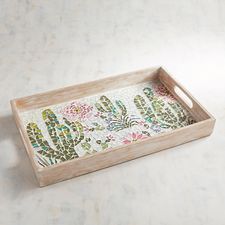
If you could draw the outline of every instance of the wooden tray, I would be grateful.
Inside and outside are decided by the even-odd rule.
[[[108,78],[44,93],[13,100],[11,100],[11,105],[17,126],[19,130],[40,186],[44,186],[130,160],[206,136],[210,135],[215,123],[215,119],[179,84],[162,68],[152,68]]]

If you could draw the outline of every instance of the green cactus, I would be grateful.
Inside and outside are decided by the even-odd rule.
[[[123,101],[117,100],[115,102],[117,107],[115,107],[112,103],[107,97],[103,95],[100,98],[101,105],[100,103],[96,103],[95,105],[97,109],[101,114],[101,118],[104,119],[107,124],[108,124],[107,129],[111,131],[117,131],[134,126],[134,125],[138,124],[137,119],[134,115],[128,116],[127,110],[125,106],[122,102]]]
[[[183,109],[178,102],[169,102],[167,106],[164,101],[154,94],[154,93],[151,88],[147,87],[143,89],[144,95],[148,98],[150,102],[150,106],[147,105],[146,102],[143,97],[139,95],[135,96],[134,101],[135,104],[140,113],[144,119],[150,123],[157,123],[162,128],[170,128],[174,129],[176,128],[185,126],[194,122],[190,117],[186,115]]]
[[[55,149],[52,148],[44,137],[41,131],[36,123],[29,123],[27,126],[27,133],[31,143],[34,148],[38,148],[37,152],[39,155],[44,157],[43,160],[38,160],[39,164],[43,166],[47,165],[46,159],[48,159],[50,165],[60,162],[76,158],[78,156],[75,150],[75,146],[77,145],[84,139],[83,128],[82,124],[78,122],[71,122],[64,118],[63,119],[66,125],[60,124],[56,116],[50,109],[47,109],[42,112],[42,117],[44,121],[48,131],[50,137],[55,147]],[[74,135],[72,135],[71,130],[72,130]]]
[[[146,121],[151,123],[154,120],[156,120],[156,118],[151,108],[147,106],[146,102],[142,96],[138,95],[134,98],[134,102],[137,108],[142,116],[145,120]]]

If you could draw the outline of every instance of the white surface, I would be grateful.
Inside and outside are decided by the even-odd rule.
[[[221,225],[225,224],[225,71],[225,0],[187,0],[156,1],[138,0],[126,1],[112,0],[108,1],[86,0],[72,1],[73,0],[31,1],[1,0],[0,5],[0,127],[0,225],[68,224],[134,225],[138,224],[171,225],[177,224],[188,225]],[[12,118],[9,102],[10,99],[65,86],[156,65],[164,65],[217,119],[215,130],[212,136],[165,151],[97,172],[44,188],[38,188],[21,140]]]

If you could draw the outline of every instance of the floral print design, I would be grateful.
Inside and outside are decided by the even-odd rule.
[[[84,131],[88,133],[89,132],[97,131],[101,131],[105,129],[105,127],[96,122],[94,122],[93,121],[92,126],[91,126],[88,125],[84,126]]]
[[[36,162],[39,166],[44,167],[92,154],[102,151],[109,151],[114,148],[150,138],[157,134],[186,126],[195,122],[188,112],[185,110],[163,84],[156,82],[154,83],[140,84],[135,87],[125,87],[130,91],[118,90],[94,96],[90,96],[83,99],[61,104],[24,113],[23,121],[27,132],[28,137],[33,147]]]
[[[102,150],[109,149],[110,147],[109,148],[109,143],[115,141],[115,139],[113,135],[109,134],[110,135],[107,135],[105,140],[97,140],[96,143],[101,146]]]
[[[91,117],[92,115],[93,106],[88,105],[84,103],[74,101],[60,111],[61,114],[68,119],[73,120],[78,120],[82,121],[87,119]]]
[[[163,84],[159,83],[158,84],[153,86],[153,87],[155,94],[159,96],[167,99],[168,100],[172,100],[172,101],[176,99],[174,97]]]
[[[135,142],[139,140],[141,140],[145,139],[149,137],[148,135],[141,133],[137,133],[133,132],[131,133],[130,133],[121,141],[125,144],[129,144]]]

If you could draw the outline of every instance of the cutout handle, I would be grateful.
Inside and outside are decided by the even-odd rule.
[[[177,86],[175,86],[174,89],[175,93],[184,101],[189,108],[193,108],[193,103],[191,99]]]

